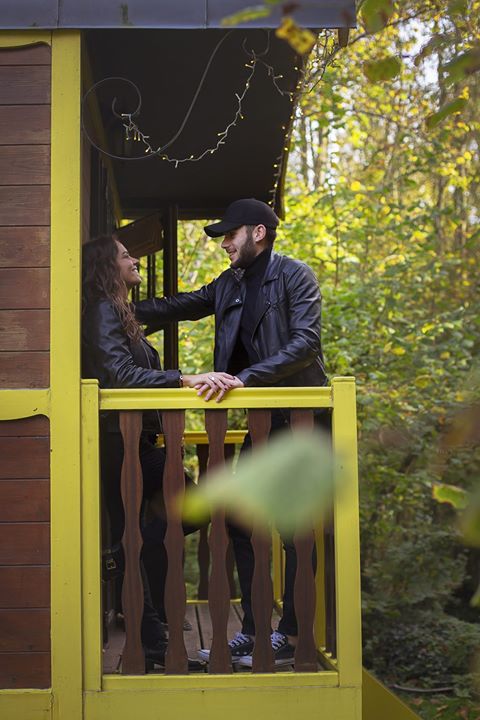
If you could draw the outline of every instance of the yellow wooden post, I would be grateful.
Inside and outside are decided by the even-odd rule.
[[[80,296],[81,207],[80,186],[81,177],[80,160],[80,31],[54,31],[52,42],[51,186],[51,440],[52,447],[51,464],[51,606],[53,716],[59,720],[82,720],[82,711],[81,510],[80,475]]]
[[[333,378],[332,384],[333,400],[332,423],[336,486],[334,510],[336,597],[337,629],[337,654],[340,686],[361,687],[362,670],[361,627],[359,523],[356,410],[354,378]]]
[[[99,440],[99,389],[97,380],[83,380],[81,398],[82,412],[82,542],[83,610],[83,664],[84,690],[101,691],[102,661],[101,585],[100,550],[101,546],[100,533],[100,488],[99,479],[100,475]]]

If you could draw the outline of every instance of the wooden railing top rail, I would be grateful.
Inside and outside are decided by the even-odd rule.
[[[197,395],[197,391],[193,389],[106,389],[100,390],[100,410],[146,410],[159,409],[166,410],[183,409],[212,410],[276,408],[333,408],[332,388],[333,384],[346,381],[354,383],[354,378],[336,378],[332,382],[332,386],[323,387],[267,388],[245,388],[232,390],[219,404],[213,400],[207,403]]]

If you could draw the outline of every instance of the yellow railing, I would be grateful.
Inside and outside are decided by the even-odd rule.
[[[330,659],[330,668],[338,674],[338,684],[342,686],[359,687],[361,682],[360,604],[357,463],[355,396],[354,378],[335,378],[329,388],[305,388],[245,389],[232,391],[222,403],[206,403],[192,390],[98,390],[97,381],[82,381],[82,483],[83,563],[84,674],[86,689],[97,690],[105,686],[106,679],[102,680],[101,653],[102,643],[100,615],[100,571],[98,558],[100,553],[99,457],[99,412],[105,410],[213,410],[277,408],[332,408],[332,439],[335,461],[335,473],[341,479],[342,493],[333,500],[333,538],[335,578],[335,621],[336,651],[333,657],[327,653],[325,659]],[[317,583],[316,637],[319,650],[325,650],[325,598],[324,575],[318,568]],[[321,538],[317,534],[319,559],[322,555]],[[155,676],[166,681],[167,677]]]

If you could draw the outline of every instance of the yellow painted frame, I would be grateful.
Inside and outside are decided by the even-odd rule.
[[[17,49],[31,45],[42,43],[50,45],[52,44],[52,32],[48,31],[30,30],[15,31],[3,30],[0,33],[0,48],[8,48]]]
[[[81,569],[81,529],[80,394],[81,196],[80,111],[81,85],[81,31],[59,30],[52,32],[51,190],[51,428],[52,453],[51,458],[51,618],[53,717],[57,720],[81,720],[83,716]]]

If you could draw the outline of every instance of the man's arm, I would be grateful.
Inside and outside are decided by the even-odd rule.
[[[289,277],[287,286],[290,340],[270,356],[237,373],[237,378],[244,386],[269,385],[274,384],[310,365],[321,352],[321,293],[314,273],[307,265],[301,264],[295,272]]]
[[[135,303],[135,313],[138,321],[143,324],[148,324],[150,333],[170,322],[186,320],[196,320],[214,313],[215,281],[197,290],[186,293],[179,293],[174,296],[144,300]]]

